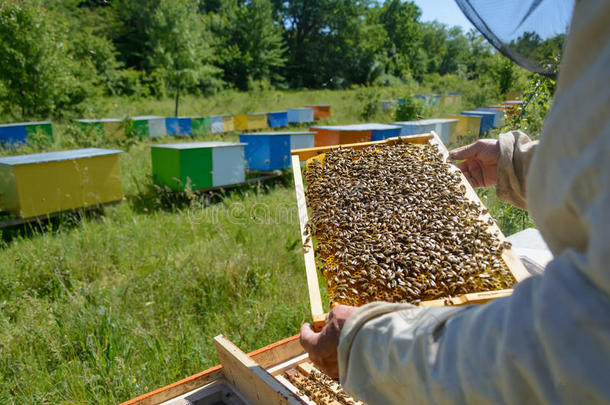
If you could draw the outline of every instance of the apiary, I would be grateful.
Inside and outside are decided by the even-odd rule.
[[[494,123],[496,120],[496,113],[489,111],[483,111],[473,110],[471,111],[461,111],[461,115],[480,117],[481,121],[479,130],[479,134],[483,134],[489,131],[494,128]]]
[[[225,337],[221,335],[214,338],[217,353],[220,361],[219,365],[148,393],[138,396],[120,405],[190,405],[194,404],[225,405],[284,405],[288,404],[357,405],[363,404],[349,396],[341,387],[338,381],[332,379],[316,368],[300,344],[297,335],[281,340],[250,353],[246,354]]]
[[[366,142],[370,141],[372,136],[372,127],[368,126],[371,124],[357,124],[355,125],[320,126],[310,127],[310,131],[315,132],[314,143],[316,147],[321,146],[325,146]]]
[[[152,169],[154,183],[160,186],[166,186],[177,191],[184,191],[188,185],[192,190],[197,190],[242,183],[245,179],[244,144],[227,142],[193,142],[191,143],[182,143],[158,145],[151,146]]]
[[[182,136],[191,135],[192,130],[191,123],[191,118],[187,117],[167,117],[165,119],[166,131],[167,135],[174,136]]]
[[[267,114],[263,113],[254,113],[250,114],[242,114],[234,116],[234,128],[237,130],[250,130],[263,129],[267,128]]]
[[[314,112],[312,108],[289,108],[286,110],[287,114],[288,123],[293,123],[297,124],[302,123],[310,123],[314,121]]]
[[[28,138],[34,135],[46,137],[49,139],[53,139],[52,126],[51,121],[41,121],[39,122],[30,122],[6,124],[0,124],[0,144],[4,147],[17,147],[26,144]]]
[[[514,283],[529,275],[459,170],[445,161],[448,152],[436,134],[424,135],[332,148],[317,148],[293,151],[292,158],[305,253],[305,258],[314,323],[323,320],[315,268],[317,264],[326,281],[331,306],[337,304],[360,305],[377,300],[427,305],[451,302],[470,302],[508,294]],[[307,191],[303,191],[299,162],[307,159],[306,179]],[[307,219],[306,200],[311,210],[311,222]],[[316,241],[314,253],[311,238]]]
[[[273,128],[284,127],[288,125],[288,115],[286,111],[279,111],[277,112],[271,112],[267,114],[267,123],[269,127],[269,128]]]
[[[331,106],[329,105],[308,105],[310,106],[306,106],[306,108],[311,108],[313,111],[313,116],[314,120],[318,120],[323,118],[327,118],[331,116]]]
[[[167,134],[165,118],[160,116],[138,116],[132,118],[133,122],[133,126],[134,132],[139,138],[154,137],[166,136]]]
[[[455,115],[444,115],[443,119],[444,118],[453,119],[458,119],[457,126],[457,137],[478,137],[479,135],[481,124],[481,117],[477,116]]]
[[[191,117],[191,135],[203,135],[211,132],[211,121],[210,117]]]
[[[43,216],[69,210],[92,207],[123,200],[123,193],[120,166],[118,156],[122,151],[92,148],[12,156],[0,158],[0,205],[3,210],[24,219]]]
[[[499,109],[489,108],[478,108],[473,111],[482,112],[492,113],[494,114],[493,127],[496,128],[500,127],[504,125],[504,115],[503,110]]]

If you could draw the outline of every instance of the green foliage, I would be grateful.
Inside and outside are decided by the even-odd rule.
[[[495,220],[502,231],[504,235],[508,236],[528,228],[535,226],[532,219],[529,215],[528,211],[520,209],[510,204],[498,200],[495,190],[495,186],[491,188],[483,189],[477,189],[476,191],[481,200],[489,210],[490,214]]]
[[[230,5],[223,8],[221,23],[217,24],[216,31],[219,37],[219,52],[220,66],[224,71],[225,80],[235,84],[240,90],[248,90],[248,80],[260,81],[267,80],[274,84],[283,82],[282,71],[285,64],[284,47],[281,31],[274,21],[272,16],[273,8],[269,0],[253,0],[238,6],[237,2],[229,2]]]
[[[162,0],[154,14],[150,31],[150,41],[153,51],[150,63],[164,78],[167,85],[175,93],[175,116],[178,116],[180,91],[196,85],[203,76],[216,74],[218,70],[208,63],[211,53],[209,46],[205,39],[204,27],[196,12],[199,4],[193,0]]]
[[[422,118],[424,111],[424,106],[423,101],[419,99],[412,96],[413,95],[409,95],[402,99],[401,99],[396,107],[395,116],[395,121],[409,121],[416,120]]]
[[[5,112],[23,120],[64,114],[70,111],[78,111],[82,103],[94,92],[89,83],[92,78],[92,72],[86,66],[78,64],[72,57],[63,26],[36,0],[7,0],[0,3],[0,80],[2,84],[1,102]]]
[[[545,119],[552,105],[556,83],[552,80],[537,74],[531,74],[530,81],[524,94],[525,107],[521,114],[517,114],[510,117],[506,123],[506,128],[522,130],[531,137],[535,139],[539,137],[541,133]]]
[[[369,121],[375,116],[376,116],[380,109],[380,95],[378,91],[373,88],[366,88],[357,92],[356,97],[362,105],[360,116],[364,121]]]

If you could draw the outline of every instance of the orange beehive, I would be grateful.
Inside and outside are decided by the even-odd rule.
[[[322,146],[327,146],[365,142],[371,141],[372,131],[365,123],[361,125],[324,126],[311,127],[310,131],[316,132],[314,139],[314,143],[315,147]]]
[[[313,109],[314,119],[314,120],[318,120],[322,118],[326,118],[331,116],[331,106],[329,105],[311,105],[305,107]]]

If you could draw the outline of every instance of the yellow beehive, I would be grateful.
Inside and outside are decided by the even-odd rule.
[[[222,128],[223,132],[230,132],[235,130],[234,120],[234,116],[228,115],[223,115],[222,117],[221,115],[222,121]]]
[[[24,219],[47,215],[63,211],[94,206],[121,201],[123,197],[121,174],[118,156],[121,151],[92,148],[76,150],[4,157],[0,159],[0,208]]]
[[[470,137],[478,137],[480,131],[481,121],[481,117],[458,115],[445,115],[444,118],[458,119],[456,136],[461,137],[465,136]]]
[[[263,113],[255,113],[253,114],[242,114],[234,116],[234,125],[235,129],[240,130],[250,130],[263,129],[267,128],[267,115]]]

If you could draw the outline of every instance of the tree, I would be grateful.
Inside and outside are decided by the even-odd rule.
[[[16,115],[13,106],[18,106],[22,120],[56,115],[79,106],[90,94],[89,82],[91,78],[92,71],[77,63],[70,55],[71,51],[61,24],[44,8],[38,0],[4,0],[0,5],[0,80],[4,89],[1,100],[3,107],[9,114]]]
[[[202,76],[218,74],[218,70],[208,63],[211,53],[206,36],[205,29],[198,11],[198,2],[191,0],[162,0],[154,13],[149,31],[150,41],[153,52],[150,63],[151,67],[160,71],[166,82],[168,88],[174,92],[175,104],[175,115],[178,116],[180,95],[182,90],[196,85]]]
[[[253,0],[239,6],[235,1],[220,10],[224,17],[218,25],[216,31],[219,41],[223,44],[219,48],[219,65],[224,71],[225,80],[235,84],[239,89],[246,90],[250,80],[262,81],[267,80],[275,84],[283,82],[282,71],[285,64],[284,45],[280,27],[274,21],[272,15],[273,9],[269,0]]]

